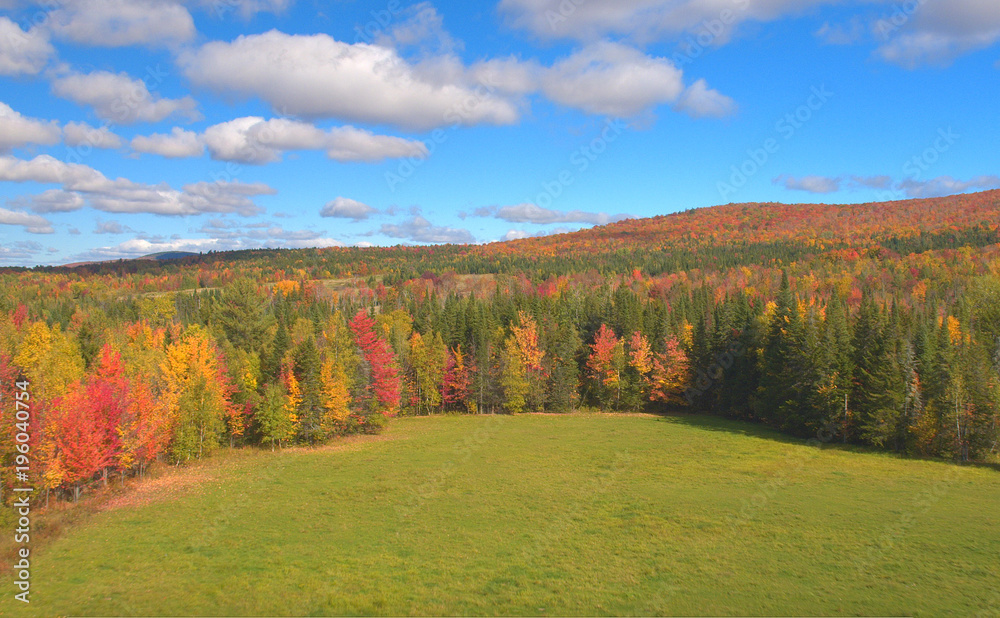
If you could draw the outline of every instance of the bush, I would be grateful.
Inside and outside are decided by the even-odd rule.
[[[359,434],[380,434],[387,426],[389,421],[387,417],[380,413],[373,413],[373,414],[362,416],[352,414],[346,419],[343,431],[344,435]]]
[[[370,434],[381,434],[387,426],[389,422],[387,417],[379,413],[375,413],[364,418],[364,423],[361,429],[363,433]]]

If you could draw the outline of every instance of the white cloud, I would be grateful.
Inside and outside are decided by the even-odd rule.
[[[280,153],[277,149],[256,140],[250,133],[251,129],[265,122],[263,118],[257,117],[244,117],[214,125],[206,129],[203,135],[202,140],[207,146],[212,158],[217,160],[236,161],[244,163],[261,164],[273,162],[280,159]]]
[[[11,225],[24,227],[26,232],[36,234],[49,234],[54,232],[50,222],[43,217],[20,211],[9,210],[4,208],[0,208],[0,225]]]
[[[216,239],[234,241],[243,248],[260,247],[285,247],[289,248],[343,246],[341,242],[331,238],[323,237],[324,232],[313,230],[286,230],[281,226],[262,221],[249,224],[241,224],[220,219],[214,219],[209,221],[196,231]]]
[[[391,136],[376,135],[367,131],[347,126],[324,131],[310,124],[281,118],[266,120],[259,117],[245,117],[211,126],[204,132],[203,141],[214,159],[255,164],[263,164],[280,160],[282,152],[288,150],[326,150],[328,157],[341,162],[354,161],[378,161],[386,158],[423,157],[429,154],[423,142]]]
[[[135,231],[115,221],[104,221],[97,223],[93,232],[95,234],[122,234]]]
[[[52,145],[58,143],[61,137],[61,131],[56,121],[46,121],[25,117],[4,103],[0,101],[0,153],[8,151],[12,148],[32,144]]]
[[[77,43],[101,47],[118,47],[135,45],[148,46],[172,46],[189,41],[195,36],[195,27],[192,17],[185,7],[178,3],[168,0],[64,0],[50,15],[47,24],[56,36]]]
[[[552,229],[536,231],[532,233],[522,230],[510,229],[505,235],[501,237],[500,241],[507,241],[548,236],[552,235],[569,233],[575,231],[567,227],[557,227]]]
[[[81,209],[86,205],[86,201],[80,193],[59,189],[50,189],[40,194],[15,198],[10,202],[19,207],[27,208],[37,213],[69,212]]]
[[[591,42],[610,36],[643,44],[655,41],[681,41],[691,34],[703,45],[720,45],[729,41],[738,27],[747,22],[768,22],[797,15],[820,6],[846,4],[839,0],[630,0],[501,0],[499,10],[516,27],[523,28],[544,39],[569,39]],[[858,15],[844,24],[825,23],[814,34],[827,43],[844,44],[875,40],[878,47],[876,54],[885,60],[911,68],[924,64],[947,64],[960,54],[993,45],[1000,39],[1000,4],[992,0],[963,0],[894,2],[890,0],[855,1],[851,3],[880,7],[881,15],[867,22]]]
[[[474,214],[478,216],[491,216],[508,222],[517,223],[549,224],[554,223],[584,223],[601,225],[628,218],[628,215],[621,214],[612,216],[605,213],[596,213],[577,210],[565,211],[543,208],[532,203],[519,204],[501,207],[487,207],[477,209]]]
[[[180,56],[179,62],[188,78],[196,84],[220,91],[260,97],[281,113],[314,118],[339,118],[355,122],[382,123],[413,129],[426,129],[458,122],[466,125],[487,124],[511,124],[518,120],[518,109],[510,102],[487,93],[476,94],[463,80],[436,82],[406,61],[394,50],[376,45],[343,43],[325,34],[291,35],[273,30],[262,34],[241,36],[231,42],[211,42]],[[456,114],[456,110],[471,97],[478,101],[466,114]]]
[[[65,144],[72,147],[86,145],[94,148],[113,149],[122,147],[122,139],[106,126],[95,128],[84,122],[69,122],[63,128]]]
[[[179,191],[165,184],[149,185],[122,178],[110,180],[97,170],[81,164],[67,164],[44,154],[27,161],[7,156],[0,157],[0,181],[45,183],[62,185],[62,191],[47,191],[35,199],[27,198],[32,207],[40,211],[69,210],[75,205],[81,207],[85,204],[102,211],[121,213],[146,213],[170,216],[182,216],[206,213],[237,213],[243,216],[251,216],[261,211],[252,198],[277,192],[263,183],[219,182],[201,182],[185,185]]]
[[[826,44],[835,45],[848,45],[856,43],[863,40],[865,36],[866,27],[859,16],[854,16],[847,24],[833,24],[826,22],[813,34]]]
[[[161,238],[137,237],[112,246],[98,247],[73,257],[75,261],[130,259],[161,252],[183,252],[202,253],[210,251],[230,251],[257,248],[302,248],[343,246],[343,243],[331,238],[319,237],[309,234],[310,238],[300,238],[284,239],[263,235],[259,239],[234,237],[224,238]],[[277,227],[275,233],[295,236],[296,232],[287,232]]]
[[[685,112],[694,117],[721,117],[728,116],[734,113],[737,107],[734,101],[730,98],[709,87],[704,79],[699,79],[686,89],[677,102],[675,106],[677,110]]]
[[[475,239],[469,231],[465,229],[442,226],[435,226],[425,218],[419,215],[415,216],[401,224],[383,224],[379,230],[381,234],[394,238],[406,239],[421,243],[442,243],[463,244],[474,243]]]
[[[652,58],[633,48],[618,43],[600,42],[585,48],[558,62],[546,72],[540,88],[548,98],[560,104],[581,109],[589,113],[629,117],[662,103],[676,101],[683,91],[682,71],[665,58]]]
[[[135,152],[155,154],[168,158],[185,158],[201,156],[204,152],[204,146],[198,134],[194,132],[184,130],[178,127],[174,127],[170,134],[154,134],[147,136],[137,136],[133,138],[130,145]]]
[[[528,30],[543,39],[566,38],[591,41],[610,35],[620,35],[643,42],[675,37],[682,32],[697,32],[704,28],[716,43],[723,43],[731,37],[733,28],[746,21],[768,21],[816,6],[833,2],[833,0],[634,0],[626,2],[616,0],[502,0],[498,8],[514,25]]]
[[[946,2],[934,2],[922,0],[911,11],[909,3],[890,5],[884,15],[874,22],[872,28],[875,38],[881,42],[876,54],[885,60],[911,68],[925,64],[945,65],[961,54],[990,46],[1000,40],[1000,3],[989,0],[950,0]]]
[[[516,240],[528,238],[531,236],[529,233],[523,230],[518,230],[510,229],[500,240],[507,241]]]
[[[48,63],[51,57],[55,56],[55,50],[49,42],[45,31],[37,27],[24,31],[15,23],[7,17],[0,17],[0,75],[14,76],[23,74],[32,75],[39,73]]]
[[[787,175],[783,175],[773,179],[773,183],[783,185],[786,189],[802,191],[821,194],[832,193],[840,190],[841,179],[819,176],[806,176],[799,178]]]
[[[941,197],[966,192],[972,190],[983,190],[1000,188],[1000,175],[983,175],[964,181],[958,180],[950,176],[939,176],[928,180],[906,179],[895,183],[890,176],[851,176],[846,180],[849,189],[873,189],[896,192],[896,199],[901,197],[918,198]],[[809,176],[798,178],[787,175],[783,175],[773,179],[774,184],[780,184],[791,190],[798,190],[821,194],[840,191],[845,180],[839,177]]]
[[[850,180],[851,184],[855,187],[861,187],[877,189],[888,189],[892,184],[892,177],[885,175],[861,177],[863,176],[852,176]]]
[[[85,165],[60,161],[48,155],[40,155],[30,160],[24,160],[8,156],[0,156],[0,181],[21,182],[34,182],[48,184],[61,184],[67,189],[84,191],[95,190],[109,182],[105,176],[96,170]]]
[[[925,181],[908,179],[899,183],[898,188],[903,191],[908,197],[917,198],[937,197],[961,193],[971,190],[979,190],[992,189],[1000,187],[1000,177],[993,175],[984,175],[965,181],[959,181],[950,176],[941,176]]]
[[[249,19],[259,13],[267,12],[277,14],[282,13],[292,4],[292,0],[200,0],[200,7],[214,17],[220,19],[228,17],[232,13],[237,13],[242,19]]]
[[[195,100],[189,96],[178,99],[167,99],[150,92],[144,80],[134,79],[124,72],[117,74],[105,71],[97,71],[87,74],[74,73],[55,79],[52,83],[52,90],[57,96],[71,100],[79,104],[92,106],[99,117],[120,124],[129,124],[137,122],[158,122],[172,115],[177,115],[194,120],[201,118]]]
[[[338,197],[329,202],[321,209],[320,214],[323,217],[345,218],[352,219],[356,221],[366,219],[371,215],[378,212],[375,208],[363,203],[349,198],[342,197]]]
[[[39,243],[32,241],[13,241],[15,242],[5,243],[0,247],[0,263],[25,265],[34,264],[36,261],[32,258],[43,251],[43,246]]]
[[[380,32],[374,42],[387,48],[400,49],[415,47],[426,53],[447,53],[462,47],[462,43],[452,38],[443,25],[443,19],[431,2],[421,2],[410,7],[397,17],[387,30]]]
[[[374,162],[387,158],[399,158],[410,157],[423,158],[429,155],[427,148],[423,142],[411,140],[393,136],[375,135],[368,131],[348,126],[333,128],[329,133],[328,141],[326,145],[328,157],[341,162],[354,161]]]

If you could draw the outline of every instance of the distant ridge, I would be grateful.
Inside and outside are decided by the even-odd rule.
[[[199,255],[198,253],[179,251],[166,251],[146,255],[135,259],[150,260],[170,260],[179,259]]]
[[[905,199],[896,201],[841,204],[803,203],[737,203],[697,208],[644,218],[628,219],[571,232],[471,245],[413,245],[401,247],[262,249],[211,252],[211,261],[218,261],[252,254],[294,252],[359,252],[374,259],[399,250],[407,252],[407,261],[422,252],[448,251],[462,256],[497,258],[558,255],[567,258],[586,258],[597,252],[604,253],[644,251],[662,253],[684,250],[697,252],[710,247],[739,247],[753,244],[790,242],[813,248],[818,253],[848,249],[868,250],[888,241],[892,241],[894,250],[912,251],[937,240],[919,241],[922,236],[972,234],[989,236],[990,242],[1000,242],[1000,189],[940,197]],[[179,251],[167,251],[124,260],[162,262],[198,256],[209,258],[208,254]],[[120,260],[75,262],[64,267],[113,263]],[[900,239],[916,239],[912,242],[900,244]]]

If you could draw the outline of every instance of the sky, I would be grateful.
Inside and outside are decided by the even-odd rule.
[[[137,257],[163,251],[214,251],[252,248],[495,242],[733,202],[852,203],[944,195],[1000,187],[1000,1],[976,0],[502,0],[498,2],[302,0],[0,0],[0,266],[32,266]]]

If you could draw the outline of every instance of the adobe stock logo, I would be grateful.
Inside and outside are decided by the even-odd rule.
[[[823,85],[813,87],[805,102],[778,119],[774,126],[774,132],[783,139],[769,137],[757,148],[747,149],[747,158],[740,164],[731,166],[728,182],[717,182],[717,189],[723,199],[736,193],[741,188],[768,163],[772,156],[781,150],[781,145],[796,136],[799,132],[829,100],[835,94]]]

